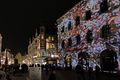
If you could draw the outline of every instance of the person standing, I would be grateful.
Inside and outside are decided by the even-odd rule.
[[[101,80],[99,79],[100,77],[99,78],[100,74],[100,68],[97,64],[95,67],[95,74],[96,80]]]
[[[55,73],[57,72],[53,71],[52,72],[49,76],[48,80],[56,80],[56,76]]]

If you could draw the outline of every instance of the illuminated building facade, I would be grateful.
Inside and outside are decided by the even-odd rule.
[[[57,53],[57,46],[56,48],[57,44],[56,46],[57,43],[54,36],[50,36],[50,34],[46,39],[45,34],[45,27],[40,27],[40,31],[39,36],[36,30],[35,36],[36,37],[31,40],[30,38],[29,42],[28,51],[28,55],[26,55],[26,57],[27,59],[24,58],[23,63],[29,62],[28,63],[30,64],[39,63],[44,63],[45,62],[45,58],[51,57],[51,55],[55,55],[53,56],[58,58],[58,55],[56,55]]]
[[[0,33],[0,52],[1,54],[2,44],[2,35]]]
[[[36,37],[32,38],[32,41],[30,38],[28,48],[28,55],[29,55],[31,62],[30,60],[31,65],[33,63],[39,63],[40,56],[41,57],[44,55],[45,47],[46,49],[45,44],[45,28],[44,27],[40,27],[40,31],[39,36],[36,30],[35,36]]]
[[[46,49],[55,48],[56,48],[55,45],[55,41],[53,36],[49,36],[46,40]]]
[[[79,53],[84,52],[89,56],[88,60],[90,64],[89,66],[93,66],[93,64],[99,64],[100,62],[101,61],[97,58],[99,57],[101,52],[106,49],[106,43],[108,43],[117,54],[117,56],[119,56],[120,38],[120,4],[119,0],[82,0],[77,4],[70,10],[65,14],[57,20],[58,26],[57,25],[58,31],[58,48],[60,59],[60,63],[63,64],[66,62],[65,59],[65,57],[68,62],[68,64],[70,64],[74,66],[78,63],[80,58]],[[85,56],[84,54],[83,56]],[[68,56],[68,60],[67,58]]]
[[[54,36],[50,36],[50,34],[46,39],[46,53],[49,55],[45,58],[47,59],[47,63],[50,64],[55,64],[53,63],[57,64],[58,56],[59,58],[57,51],[57,44],[56,46],[57,42],[57,41],[55,37]]]
[[[8,65],[13,64],[14,64],[14,56],[10,51],[9,49],[5,49],[5,51],[2,51],[1,54],[2,55],[1,60],[1,64],[4,65],[5,65],[6,62],[7,62]],[[8,61],[6,61],[6,60],[7,60]]]
[[[2,47],[2,35],[0,33],[0,67],[1,65],[1,59],[2,55],[1,51]]]
[[[36,60],[37,58],[40,54],[40,37],[39,36],[35,36],[37,37],[33,38],[32,42],[29,44],[28,49],[28,54],[31,58],[31,62],[34,63],[38,60]]]

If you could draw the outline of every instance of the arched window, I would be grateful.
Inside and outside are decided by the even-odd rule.
[[[76,21],[75,25],[78,26],[80,23],[80,16],[77,16],[75,20]]]

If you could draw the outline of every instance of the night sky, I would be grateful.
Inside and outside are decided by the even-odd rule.
[[[55,25],[57,19],[67,12],[70,9],[77,3],[81,0],[41,0],[37,1],[33,0],[34,1],[30,0],[11,0],[5,1],[7,0],[4,0],[0,1],[0,33],[2,34],[3,38],[3,43],[2,50],[6,49],[4,48],[9,48],[14,53],[20,52],[24,53],[27,52],[27,49],[29,38],[33,36],[37,27],[38,30],[40,26],[45,26],[46,28],[46,34],[55,34],[57,33],[57,29]]]

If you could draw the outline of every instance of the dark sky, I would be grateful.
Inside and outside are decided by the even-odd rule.
[[[5,48],[9,48],[14,53],[18,52],[22,52],[23,53],[27,51],[28,42],[30,37],[35,33],[35,29],[38,28],[43,25],[44,26],[46,27],[46,34],[56,34],[57,30],[56,26],[54,25],[56,20],[57,19],[65,13],[70,9],[78,2],[81,0],[38,0],[40,1],[32,0],[11,0],[5,1],[7,0],[1,0],[0,3],[0,33],[2,34],[3,38],[3,47],[2,45],[3,51]]]

